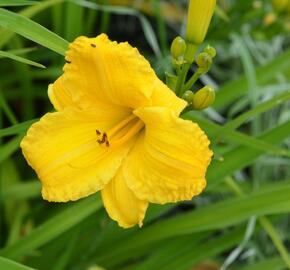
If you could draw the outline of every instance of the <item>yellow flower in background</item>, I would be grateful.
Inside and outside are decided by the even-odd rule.
[[[289,0],[272,0],[272,4],[277,11],[280,12],[285,10],[288,4]]]
[[[132,48],[128,43],[117,43],[111,41],[103,34],[95,38],[79,37],[71,44],[67,52],[64,73],[48,90],[49,97],[57,112],[49,113],[42,117],[39,122],[32,125],[21,144],[23,154],[42,182],[42,195],[44,199],[54,202],[64,202],[81,199],[100,190],[106,210],[110,217],[118,222],[120,226],[127,228],[137,224],[141,226],[149,203],[161,204],[187,200],[202,192],[206,185],[205,174],[213,153],[209,149],[209,140],[197,124],[179,118],[180,113],[186,106],[186,102],[178,97],[164,84],[157,77],[147,61],[141,56],[136,48]]]

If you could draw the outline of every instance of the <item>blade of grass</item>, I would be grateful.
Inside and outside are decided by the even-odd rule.
[[[1,6],[19,6],[30,5],[34,5],[38,3],[37,1],[20,0],[1,0],[0,5]]]
[[[204,130],[208,133],[209,137],[213,138],[212,141],[216,139],[215,137],[216,133],[220,134],[221,139],[228,141],[228,142],[237,144],[242,146],[246,146],[252,149],[260,150],[265,153],[269,153],[274,155],[281,156],[289,157],[290,155],[289,150],[281,148],[270,143],[263,141],[265,140],[258,139],[237,131],[230,131],[227,133],[221,133],[220,131],[223,127],[219,125],[209,121],[199,116],[194,112],[188,112],[181,116],[184,118],[193,121],[199,124],[203,130]]]
[[[19,12],[18,14],[27,18],[30,18],[34,16],[44,10],[48,8],[57,4],[59,4],[65,1],[66,0],[43,0],[45,1],[38,2],[38,4],[28,7]],[[0,44],[0,48],[1,48],[14,36],[16,32],[12,32],[6,29],[0,29],[0,37],[1,35]]]
[[[279,95],[265,102],[258,105],[252,109],[240,115],[234,119],[230,121],[221,128],[216,135],[218,136],[222,133],[227,134],[227,133],[236,129],[248,120],[277,106],[281,104],[290,100],[290,92],[286,92]]]
[[[27,59],[16,55],[8,52],[2,51],[0,51],[0,56],[5,58],[9,58],[19,62],[22,63],[30,65],[41,68],[45,68],[45,66],[41,64]]]
[[[130,8],[119,6],[104,6],[93,3],[88,1],[82,0],[69,0],[77,4],[88,8],[120,15],[126,15],[135,16],[140,20],[143,31],[147,41],[150,46],[154,52],[156,56],[160,56],[160,49],[157,40],[156,36],[152,27],[147,18],[138,11],[132,8]]]
[[[18,135],[16,138],[12,139],[1,147],[0,158],[0,163],[4,160],[11,156],[12,154],[18,150],[19,146],[20,143],[23,137],[23,135]]]
[[[243,75],[238,78],[222,86],[217,93],[214,108],[218,110],[222,110],[237,99],[242,96],[246,94],[248,89],[248,83],[246,77]],[[257,83],[260,85],[267,83],[275,79],[278,74],[286,71],[290,69],[290,50],[288,50],[265,65],[257,68],[256,71]]]
[[[21,264],[15,262],[6,258],[0,257],[0,269],[7,270],[36,270],[33,268],[31,268]]]
[[[108,31],[109,24],[110,20],[110,12],[103,10],[101,14],[100,21],[101,21],[100,26],[100,32],[103,33]],[[109,0],[101,0],[99,1],[102,5],[103,6],[108,6],[109,8],[108,1]]]
[[[34,89],[29,66],[20,64],[17,62],[13,62],[13,64],[15,68],[17,74],[21,74],[18,79],[19,83],[18,88],[19,86],[19,92],[20,92],[22,96],[21,111],[21,115],[23,120],[28,120],[32,118],[35,114]],[[14,49],[18,49],[23,47],[23,39],[22,39],[18,36],[17,36],[9,43],[9,47]]]
[[[238,228],[218,236],[208,235],[202,239],[195,240],[200,234],[196,234],[178,237],[174,242],[166,241],[168,245],[165,243],[163,247],[159,250],[155,250],[145,261],[132,266],[129,270],[136,270],[159,269],[165,270],[170,269],[187,270],[203,260],[206,260],[223,252],[235,245],[241,240],[242,240],[244,228]],[[186,240],[184,241],[179,241],[179,238]]]
[[[161,4],[159,0],[150,0],[152,8],[152,10],[156,19],[157,19],[158,32],[160,40],[161,47],[164,54],[166,54],[168,50],[167,39],[167,31],[163,15],[162,13]]]
[[[83,23],[84,9],[82,6],[76,5],[75,3],[68,1],[65,6],[66,8],[65,16],[66,14],[65,23],[65,39],[71,42],[77,37],[83,34],[83,26],[82,28]]]
[[[54,33],[37,23],[32,21],[29,19],[19,14],[0,8],[0,26],[1,26],[25,37],[62,55],[64,55],[66,51],[68,46],[68,42]]]
[[[260,269],[267,270],[281,270],[285,269],[285,264],[283,260],[279,257],[274,257],[272,258],[268,258],[259,262],[250,264],[251,265],[245,265],[247,266],[237,268],[237,270],[262,270]]]
[[[94,195],[66,207],[66,209],[64,210],[33,230],[30,234],[24,237],[14,244],[1,250],[0,251],[0,256],[4,256],[8,258],[18,258],[27,254],[48,242],[52,240],[77,224],[83,220],[90,215],[97,211],[102,205],[101,201],[99,196]]]
[[[289,195],[290,189],[290,181],[270,187],[264,188],[251,194],[238,198],[234,198],[219,202],[212,205],[199,208],[193,211],[163,220],[142,229],[134,231],[131,235],[126,238],[126,246],[122,241],[114,244],[114,248],[112,251],[111,246],[102,249],[99,253],[99,260],[105,261],[110,260],[121,253],[126,252],[131,253],[133,257],[135,252],[144,245],[155,242],[162,239],[166,239],[171,237],[191,233],[222,229],[226,227],[238,224],[245,221],[250,217],[254,215],[259,216],[269,214],[287,213],[290,209],[290,199]]]
[[[243,146],[239,146],[227,153],[223,157],[223,162],[218,161],[214,160],[211,165],[208,172],[207,177],[209,184],[209,188],[219,184],[225,177],[230,175],[234,172],[238,170],[242,169],[249,165],[259,157],[265,153],[256,149],[251,149],[247,147]],[[258,137],[258,138],[270,144],[276,144],[280,143],[284,140],[289,137],[290,121],[289,121],[284,124],[282,124]]]
[[[13,185],[6,187],[5,188],[2,192],[2,199],[3,201],[8,200],[20,200],[38,197],[40,197],[41,193],[41,186],[40,182],[36,179],[25,182]]]
[[[3,111],[6,115],[12,125],[16,125],[18,122],[18,121],[14,113],[8,104],[1,90],[0,91],[0,106],[3,110]]]
[[[280,254],[285,263],[288,267],[290,270],[290,257],[287,250],[282,241],[277,231],[267,217],[259,216],[258,220],[262,227],[266,232],[271,239],[274,245]],[[234,187],[233,190],[236,195],[241,196],[245,195],[244,191],[232,180],[234,179],[228,178],[225,182],[231,186],[232,187]]]
[[[0,138],[2,137],[14,135],[20,134],[24,134],[31,125],[37,121],[38,121],[38,119],[34,119],[32,120],[31,120],[24,122],[18,124],[4,129],[0,129]]]
[[[7,53],[10,53],[16,55],[20,55],[28,53],[36,50],[38,48],[34,47],[30,47],[28,48],[24,48],[18,49],[8,50]],[[0,59],[5,57],[1,56],[0,55]]]

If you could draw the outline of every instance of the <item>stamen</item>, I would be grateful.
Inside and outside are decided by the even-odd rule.
[[[103,145],[103,143],[106,147],[115,146],[113,147],[118,146],[124,143],[133,137],[144,127],[144,123],[134,115],[132,114],[119,123],[108,131],[106,132],[102,132],[98,130],[96,130],[96,134],[98,138],[97,142],[101,145]]]
[[[100,144],[103,144],[107,142],[108,138],[106,133],[103,133],[101,141],[100,139],[96,141]]]

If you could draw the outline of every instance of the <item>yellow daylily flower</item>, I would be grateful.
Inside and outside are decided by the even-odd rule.
[[[157,77],[147,61],[139,54],[138,50],[127,43],[111,42],[104,33],[95,38],[79,37],[70,45],[66,55],[66,63],[64,67],[64,74],[48,87],[48,95],[57,112],[46,114],[36,123],[31,126],[21,144],[24,155],[30,165],[36,172],[42,183],[42,195],[45,200],[56,202],[64,202],[76,200],[94,193],[100,191],[106,209],[110,217],[118,222],[120,226],[127,228],[137,224],[141,226],[149,203],[161,204],[187,200],[202,192],[206,185],[205,174],[213,153],[209,149],[209,140],[196,123],[179,118],[179,115],[186,106],[186,102],[178,97],[164,84]]]

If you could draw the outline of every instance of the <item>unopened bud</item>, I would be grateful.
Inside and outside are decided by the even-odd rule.
[[[216,57],[216,53],[217,55],[216,50],[214,47],[208,45],[208,46],[205,47],[204,52],[208,54],[209,56],[213,58]]]
[[[189,90],[185,92],[182,97],[184,100],[188,102],[188,104],[192,104],[194,97],[194,93],[191,91]]]
[[[198,55],[196,60],[196,64],[197,64],[199,68],[205,69],[209,69],[212,63],[212,58],[208,53],[204,52],[203,52],[199,54]]]
[[[177,59],[183,56],[186,50],[186,44],[184,40],[179,36],[173,40],[173,41],[171,45],[171,54],[174,59]]]
[[[213,88],[209,86],[206,86],[204,87],[198,91],[197,92],[194,96],[193,103],[193,109],[198,110],[202,110],[209,107],[210,106],[214,103],[215,99],[215,92]]]
[[[216,0],[190,0],[188,11],[188,17],[186,35],[187,41],[188,41],[195,44],[201,44],[204,40],[208,30],[209,25],[211,21],[215,8],[216,4]]]

